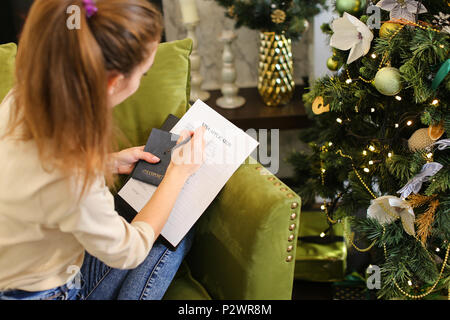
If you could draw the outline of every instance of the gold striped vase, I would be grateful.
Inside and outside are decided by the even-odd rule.
[[[291,99],[294,91],[295,85],[293,78],[293,61],[291,39],[287,38],[282,34],[277,34],[273,32],[260,32],[260,39],[258,81],[258,90],[264,102],[268,106],[277,106],[287,104]]]

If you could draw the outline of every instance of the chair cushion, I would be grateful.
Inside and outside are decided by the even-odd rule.
[[[212,300],[211,296],[210,296],[206,290],[198,281],[193,278],[189,267],[185,261],[183,261],[178,271],[163,298],[165,300]]]
[[[16,44],[11,43],[0,45],[0,103],[6,95],[13,86],[14,76],[15,57],[16,57],[17,48]]]
[[[116,125],[124,135],[128,141],[122,141],[118,135],[119,147],[122,149],[127,147],[145,145],[152,128],[159,128],[170,112],[178,117],[182,117],[187,110],[189,101],[190,85],[189,77],[190,75],[190,55],[192,48],[192,39],[185,39],[160,44],[153,65],[150,69],[148,75],[143,77],[139,88],[136,93],[121,104],[115,107],[114,114]]]

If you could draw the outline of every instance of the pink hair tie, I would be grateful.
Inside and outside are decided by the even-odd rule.
[[[83,3],[85,7],[87,17],[90,18],[98,11],[98,9],[95,5],[94,1],[92,0],[83,0]]]

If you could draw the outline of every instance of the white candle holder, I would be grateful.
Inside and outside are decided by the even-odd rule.
[[[220,41],[224,43],[224,49],[222,58],[223,62],[222,73],[222,86],[221,91],[223,96],[217,99],[216,103],[219,107],[227,109],[232,109],[242,107],[246,102],[244,98],[237,95],[239,89],[238,88],[235,83],[236,77],[236,71],[234,63],[234,56],[233,52],[231,48],[232,41],[236,38],[236,34],[232,30],[227,30],[222,32],[220,39]]]
[[[193,40],[193,46],[192,51],[190,56],[191,68],[191,83],[190,102],[194,102],[198,99],[203,101],[207,101],[210,96],[209,92],[202,90],[201,87],[203,81],[203,77],[201,76],[200,71],[201,59],[197,51],[198,43],[196,35],[196,28],[199,22],[192,22],[190,23],[185,23],[187,31],[187,37]]]

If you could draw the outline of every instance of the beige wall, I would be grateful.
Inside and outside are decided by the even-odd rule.
[[[220,76],[222,65],[222,55],[223,45],[218,39],[223,29],[233,29],[234,23],[232,20],[224,16],[225,9],[221,7],[213,0],[196,0],[200,19],[200,24],[197,28],[198,46],[198,51],[202,58],[202,63],[200,72],[204,79],[203,88],[207,90],[219,89],[221,84]],[[257,83],[257,73],[259,33],[257,31],[246,28],[240,28],[237,32],[238,37],[233,44],[233,51],[235,55],[235,60],[237,72],[237,78],[236,82],[239,87],[255,87]],[[167,41],[185,38],[187,34],[183,25],[178,0],[163,0],[164,17],[166,35]],[[294,68],[294,76],[296,84],[303,84],[302,77],[310,75],[308,59],[308,49],[309,39],[312,33],[311,27],[300,42],[293,44]]]

